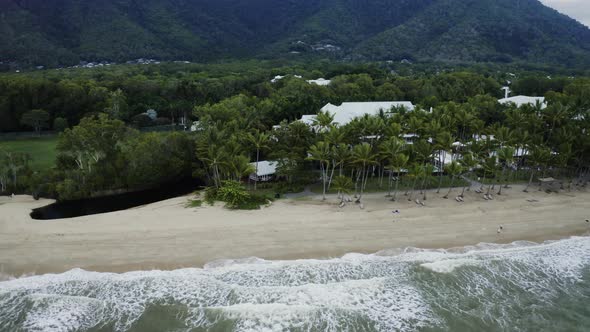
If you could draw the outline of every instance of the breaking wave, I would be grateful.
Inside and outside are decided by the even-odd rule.
[[[590,324],[590,310],[586,304],[590,301],[590,237],[574,237],[566,240],[541,243],[517,242],[506,245],[489,244],[445,250],[428,250],[413,248],[387,250],[371,255],[349,254],[339,258],[323,260],[269,261],[257,258],[215,261],[201,268],[182,269],[171,271],[139,271],[120,274],[92,272],[76,269],[60,274],[32,276],[0,282],[0,331],[313,331],[425,331],[448,330],[504,330],[521,331],[556,330],[581,331]]]

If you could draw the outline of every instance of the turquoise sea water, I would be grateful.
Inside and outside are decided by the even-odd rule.
[[[61,274],[36,276],[0,282],[0,331],[295,331],[590,331],[590,237],[575,237],[570,239],[540,244],[521,242],[505,245],[486,244],[450,250],[423,250],[412,248],[385,251],[372,255],[350,254],[341,258],[325,260],[273,261],[253,259],[212,262],[202,269],[183,269],[171,271],[142,271],[119,274],[91,272],[77,269]]]

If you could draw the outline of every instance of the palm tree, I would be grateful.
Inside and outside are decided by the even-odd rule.
[[[220,168],[227,163],[227,155],[224,150],[213,145],[209,145],[206,156],[203,156],[202,159],[206,164],[208,168],[212,171],[214,184],[218,189],[221,185],[221,177]]]
[[[433,168],[430,162],[432,158],[432,153],[433,147],[428,141],[424,140],[419,140],[414,144],[412,148],[415,154],[416,161],[421,163],[423,168],[423,179],[421,188],[421,192],[426,196],[424,192],[424,187],[426,179],[432,174]],[[428,170],[425,168],[432,169],[430,172],[425,172]]]
[[[232,174],[235,181],[239,182],[241,178],[250,174],[254,172],[254,167],[250,164],[250,160],[247,156],[241,155],[229,155],[228,158],[227,164]]]
[[[260,157],[260,151],[263,149],[268,148],[269,135],[259,131],[255,131],[254,134],[248,133],[247,135],[247,139],[256,149],[256,162],[255,171],[258,176],[259,159]],[[257,190],[257,180],[254,183],[254,190]]]
[[[417,180],[421,177],[424,170],[422,166],[419,164],[414,164],[410,169],[408,175],[409,177],[413,178],[413,183],[411,188],[411,192],[408,198],[408,201],[412,201],[413,195],[414,193]]]
[[[451,181],[449,189],[447,193],[443,198],[447,199],[449,195],[454,187],[454,181],[456,177],[457,176],[461,174],[463,170],[462,166],[457,162],[453,161],[445,167],[446,171],[451,177]]]
[[[335,178],[334,177],[333,186],[335,190],[336,190],[340,193],[342,193],[343,194],[339,196],[340,200],[340,204],[342,207],[345,203],[345,199],[344,194],[350,194],[351,189],[352,185],[352,180],[348,177],[340,175]]]
[[[376,155],[373,153],[372,148],[368,143],[362,143],[354,146],[352,154],[352,159],[355,164],[360,168],[361,190],[360,195],[357,202],[361,201],[367,181],[369,172],[368,169],[369,166],[376,164]]]
[[[531,173],[528,184],[523,191],[527,193],[529,188],[533,180],[536,170],[544,165],[548,162],[551,157],[551,151],[545,147],[537,146],[532,148],[532,150],[527,160],[527,163],[531,169]]]
[[[391,164],[392,169],[390,170],[392,171],[396,171],[398,175],[398,179],[396,183],[394,194],[391,200],[394,201],[396,200],[396,196],[398,191],[399,182],[401,181],[401,174],[402,170],[407,164],[409,160],[409,156],[403,153],[400,153],[396,155]]]
[[[321,133],[325,132],[327,129],[331,127],[334,120],[334,115],[328,112],[319,111],[316,116],[313,120],[312,124],[314,127],[318,127],[318,131]]]
[[[498,143],[500,148],[502,148],[508,144],[512,143],[512,142],[514,138],[513,132],[508,128],[503,126],[498,128],[495,132],[495,139]]]
[[[380,150],[381,154],[388,163],[388,167],[390,168],[390,171],[388,187],[388,193],[387,197],[391,197],[391,185],[393,174],[392,170],[394,161],[398,154],[403,150],[405,146],[403,141],[396,137],[391,137],[383,142],[380,146]]]
[[[332,127],[330,131],[326,132],[324,136],[324,141],[331,145],[336,145],[340,144],[344,142],[346,138],[346,134],[345,130],[341,127]]]
[[[474,157],[472,153],[470,152],[466,152],[468,153],[464,153],[460,161],[459,161],[462,166],[464,172],[471,172],[472,169],[477,166],[478,161]],[[464,185],[461,193],[460,197],[464,197],[464,193],[466,189],[466,185]],[[471,181],[468,182],[471,183]]]
[[[445,131],[436,136],[436,142],[435,146],[438,151],[438,158],[439,164],[438,166],[440,171],[439,174],[439,183],[437,193],[440,193],[442,182],[445,164],[447,150],[451,149],[454,142],[454,139],[450,133]]]
[[[459,127],[459,132],[458,134],[461,139],[464,140],[466,139],[466,133],[472,126],[475,118],[468,107],[468,104],[463,107],[459,107],[454,114],[457,123]]]
[[[328,191],[331,187],[332,179],[333,179],[335,167],[339,167],[339,176],[343,175],[343,169],[345,164],[349,161],[351,157],[351,153],[350,149],[347,145],[343,144],[339,144],[332,147],[331,151],[332,165],[332,170],[329,181],[328,186]]]
[[[559,102],[551,105],[546,108],[543,113],[543,118],[547,121],[549,126],[550,126],[549,133],[545,142],[549,142],[551,140],[555,127],[563,121],[566,117],[569,111],[568,107]]]
[[[328,178],[328,171],[330,160],[330,148],[328,143],[324,142],[319,142],[316,144],[311,146],[309,152],[308,150],[309,155],[308,159],[318,161],[320,165],[321,175],[322,173],[323,189],[323,200],[327,199],[326,198],[326,193]]]
[[[483,177],[482,177],[480,190],[484,190],[484,187],[486,176],[488,173],[488,168],[485,167],[486,163],[490,156],[490,151],[494,149],[494,143],[489,137],[483,141],[472,141],[470,145],[470,149],[477,158],[480,164],[483,169]]]
[[[418,116],[413,113],[411,113],[407,122],[407,130],[409,133],[416,134],[420,135],[422,131],[423,125],[423,123],[421,119],[417,117]]]
[[[8,152],[5,154],[6,158],[6,164],[8,168],[12,174],[13,180],[13,186],[16,191],[17,188],[17,176],[19,171],[26,168],[30,159],[30,157],[28,154],[19,152]]]
[[[496,173],[497,165],[497,161],[496,157],[492,156],[493,157],[486,158],[482,166],[483,166],[484,170],[484,174],[487,173],[492,175],[492,176]],[[492,187],[492,180],[488,187],[486,194],[487,195],[489,195]],[[482,184],[483,186],[483,181]]]
[[[574,155],[573,153],[572,144],[568,142],[560,144],[559,148],[556,163],[557,161],[558,166],[562,168],[565,171],[566,177],[568,180],[568,191],[571,190],[571,185],[573,180],[572,178],[572,174],[569,168],[570,163],[572,160]],[[562,183],[562,189],[564,189]]]
[[[432,174],[434,171],[434,167],[431,163],[427,163],[421,167],[423,168],[422,174],[423,178],[422,183],[421,190],[423,194],[423,200],[427,200],[426,182],[428,178],[432,176]]]
[[[515,149],[511,147],[505,147],[499,150],[498,156],[500,160],[501,162],[502,160],[502,169],[501,178],[504,179],[506,170],[509,165],[512,164],[514,157]],[[501,195],[502,191],[502,185],[499,185],[499,190],[496,194]],[[506,183],[505,187],[507,188],[508,186]]]
[[[392,122],[390,122],[384,127],[383,134],[387,137],[399,137],[401,133],[402,129],[401,125],[397,122],[394,122],[390,120]]]

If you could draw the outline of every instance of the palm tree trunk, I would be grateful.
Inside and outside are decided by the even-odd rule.
[[[364,179],[364,180],[361,186],[361,192],[359,200],[359,202],[364,193],[364,191],[366,187],[367,182],[369,173],[369,168],[364,166],[363,165]]]
[[[353,170],[353,172],[356,172],[355,189],[354,197],[357,198],[358,196],[358,184],[360,176],[360,172],[357,168],[357,170]]]
[[[492,190],[492,184],[490,184],[489,186],[488,184],[488,188],[486,194],[486,195],[490,195],[490,191]]]
[[[453,175],[451,181],[450,187],[447,193],[444,197],[444,198],[448,198],[448,197],[450,194],[452,190],[453,188],[454,190],[453,184],[454,186],[455,175]]]
[[[364,178],[364,169],[363,167],[359,174],[357,178],[357,182],[358,181],[360,177],[361,184],[360,182],[360,191],[359,195],[357,199],[357,202],[360,202],[362,198],[364,185],[363,186]]]
[[[254,189],[256,192],[257,188],[258,176],[259,158],[259,153],[260,149],[258,148],[257,149],[256,167],[256,181],[254,183]]]
[[[216,188],[219,188],[219,175],[217,165],[214,165],[213,168],[214,184]]]
[[[505,165],[502,170],[501,177],[501,179],[504,179],[505,173],[505,167],[506,169]],[[499,188],[499,192],[498,190],[497,195],[501,195],[502,191],[502,186],[500,183]]]
[[[396,200],[396,197],[397,195],[399,182],[401,181],[401,177],[399,175],[399,171],[398,174],[398,180],[397,178],[394,194],[391,200],[394,201]]]
[[[332,181],[333,180],[333,176],[335,171],[336,165],[335,161],[333,159],[333,165],[329,179],[328,184],[328,190],[330,190]]]
[[[425,187],[425,183],[428,177],[428,174],[425,173],[424,175],[424,179],[423,179],[421,187],[421,191],[423,194],[423,200],[427,200],[426,192]]]
[[[323,200],[326,200],[326,191],[327,177],[327,173],[326,168],[322,162],[320,162],[320,168],[322,173],[323,183]]]
[[[411,192],[409,197],[408,200],[411,201],[415,190],[415,186],[417,179],[417,175],[414,179],[411,189]]]
[[[391,171],[388,178],[388,193],[387,197],[391,197],[392,182],[393,174]]]
[[[440,193],[440,191],[442,184],[443,173],[444,165],[443,166],[444,161],[441,160],[441,155],[443,155],[439,153],[439,183],[438,188],[436,194]]]

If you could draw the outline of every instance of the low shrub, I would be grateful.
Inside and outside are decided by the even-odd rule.
[[[217,196],[218,190],[216,187],[207,187],[205,191],[204,198],[204,200],[207,204],[212,205],[218,200]]]
[[[213,205],[217,201],[221,201],[226,203],[226,207],[230,209],[245,210],[252,210],[259,209],[261,205],[266,204],[273,199],[264,195],[254,194],[249,194],[241,183],[234,181],[224,181],[220,188],[212,187],[206,188],[204,198],[208,204]]]
[[[298,193],[304,191],[305,189],[304,185],[299,183],[293,183],[281,182],[275,184],[274,189],[277,193],[283,194],[290,193]]]
[[[248,199],[242,202],[233,209],[246,210],[255,210],[260,209],[261,206],[264,205],[268,204],[273,199],[263,195],[253,194],[249,194],[249,195]]]
[[[188,208],[192,208],[201,207],[203,202],[202,200],[197,199],[193,199],[188,201],[185,207]]]

